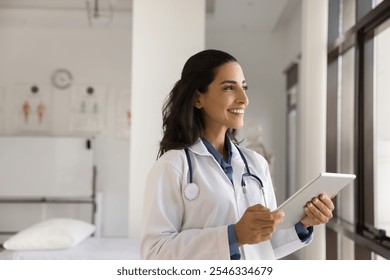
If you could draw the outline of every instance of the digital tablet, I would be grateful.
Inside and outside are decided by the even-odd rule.
[[[355,174],[327,173],[320,173],[318,176],[301,188],[278,207],[277,210],[282,210],[285,215],[282,223],[278,225],[278,228],[288,228],[294,226],[298,222],[304,217],[305,213],[303,209],[304,205],[314,197],[316,197],[322,193],[324,193],[330,197],[334,196],[342,189],[348,185],[356,178]]]

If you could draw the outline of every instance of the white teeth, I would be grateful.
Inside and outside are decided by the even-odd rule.
[[[242,109],[231,109],[229,110],[228,111],[235,114],[244,114],[244,111],[246,110]]]

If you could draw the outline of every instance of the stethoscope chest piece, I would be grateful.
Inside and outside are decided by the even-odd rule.
[[[187,199],[191,201],[197,199],[199,195],[199,187],[194,183],[189,183],[189,184],[185,186],[184,191],[184,195]]]

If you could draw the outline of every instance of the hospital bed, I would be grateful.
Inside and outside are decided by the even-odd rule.
[[[14,250],[0,249],[0,260],[135,260],[139,259],[139,248],[138,241],[126,238],[111,238],[89,237],[84,240],[79,244],[71,248],[58,250]]]
[[[22,136],[8,137],[0,137],[0,212],[0,259],[25,259],[29,260],[42,259],[92,259],[138,259],[139,252],[137,242],[128,238],[102,237],[101,214],[102,208],[101,198],[96,190],[96,169],[93,158],[93,139],[72,137],[58,137]],[[2,247],[8,239],[33,226],[49,220],[58,218],[69,219],[87,223],[93,226],[93,231],[89,231],[78,237],[77,242],[70,244],[65,248],[49,247],[36,248],[32,247],[25,249],[23,247],[10,249]],[[67,229],[74,233],[80,233],[79,229],[68,227]],[[30,244],[34,244],[37,240],[29,239]],[[30,234],[28,238],[35,236]],[[54,234],[57,229],[53,229]],[[51,232],[48,236],[52,236]]]
[[[133,239],[116,237],[97,237],[93,236],[96,231],[96,225],[81,220],[70,218],[51,218],[31,225],[11,236],[2,244],[3,248],[0,252],[0,259],[49,260],[122,260],[139,259],[139,248],[137,240]]]

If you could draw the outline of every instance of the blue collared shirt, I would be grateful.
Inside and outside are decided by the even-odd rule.
[[[202,138],[202,140],[208,151],[213,155],[215,159],[220,165],[223,170],[229,179],[232,183],[233,185],[232,173],[233,175],[233,169],[231,165],[232,154],[232,150],[231,143],[226,137],[225,141],[226,145],[225,146],[227,157],[226,161],[221,154],[204,138]]]
[[[225,136],[225,149],[227,156],[226,161],[221,154],[204,138],[202,138],[202,141],[206,147],[209,152],[213,155],[215,159],[220,165],[223,170],[233,185],[233,178],[232,180],[233,170],[231,165],[232,153],[232,149],[230,140]],[[231,260],[239,260],[241,257],[236,234],[233,223],[228,226],[228,236],[230,256]],[[302,242],[304,242],[309,239],[313,231],[313,227],[305,228],[300,221],[294,226],[298,236]]]

